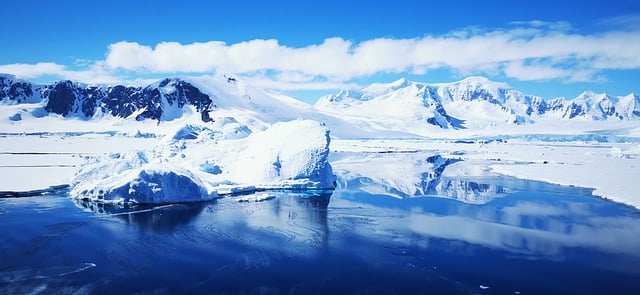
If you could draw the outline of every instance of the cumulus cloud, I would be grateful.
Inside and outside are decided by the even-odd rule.
[[[285,46],[275,39],[258,39],[230,44],[220,41],[201,42],[186,44],[167,42],[148,45],[125,41],[109,44],[105,60],[95,62],[82,70],[71,71],[60,65],[49,63],[30,65],[21,64],[0,66],[0,72],[10,72],[29,77],[53,73],[65,77],[74,77],[95,80],[100,79],[113,80],[123,73],[130,76],[143,75],[210,74],[216,72],[226,72],[253,78],[263,84],[271,84],[275,88],[317,88],[349,85],[353,80],[381,73],[402,73],[423,74],[433,70],[449,70],[456,73],[502,75],[511,78],[526,81],[532,80],[589,81],[601,79],[604,71],[616,69],[640,69],[640,29],[633,30],[628,27],[589,34],[576,33],[568,22],[514,21],[505,28],[493,29],[470,27],[443,35],[427,35],[408,39],[379,38],[357,42],[337,37],[325,39],[322,43],[299,47]]]
[[[215,41],[203,43],[182,44],[171,42],[158,44],[154,47],[130,42],[121,42],[110,45],[105,64],[111,68],[155,73],[228,71],[241,74],[263,71],[273,71],[277,73],[295,73],[299,75],[319,76],[346,81],[379,73],[422,73],[441,68],[465,72],[503,72],[506,76],[522,80],[555,79],[574,79],[579,76],[587,80],[592,78],[584,72],[596,74],[599,70],[640,68],[640,31],[614,31],[590,35],[572,33],[570,24],[563,22],[528,21],[511,23],[510,29],[490,30],[471,28],[443,36],[427,36],[409,39],[378,38],[357,43],[339,38],[326,39],[323,43],[297,48],[282,45],[276,40],[254,40],[232,44]]]
[[[0,65],[0,73],[6,73],[11,74],[23,79],[34,79],[46,76],[50,76],[58,79],[78,81],[86,83],[120,83],[126,80],[118,76],[109,68],[105,66],[103,62],[95,61],[88,63],[88,61],[80,60],[81,65],[86,63],[83,69],[77,69],[73,70],[63,65],[49,62],[33,64],[14,64]]]
[[[38,78],[44,76],[53,76],[58,78],[84,82],[87,83],[116,83],[124,81],[117,76],[101,62],[93,62],[84,69],[80,70],[69,70],[66,66],[49,62],[44,63],[30,64],[14,64],[0,65],[0,73],[7,73],[12,74],[24,79],[29,79]]]
[[[276,89],[282,91],[311,90],[343,89],[357,89],[362,86],[352,82],[335,81],[316,78],[306,79],[305,81],[281,79],[279,75],[274,77],[262,74],[258,75],[254,75],[244,78],[248,80],[252,85],[269,89]]]
[[[525,81],[560,79],[565,79],[571,77],[572,71],[552,67],[552,66],[539,63],[535,64],[526,64],[522,61],[513,61],[506,64],[503,70],[506,76]]]
[[[57,64],[53,63],[43,62],[44,63],[30,64],[16,64],[0,65],[0,73],[9,73],[14,74],[26,79],[30,78],[34,78],[49,74],[55,73],[59,73],[64,71],[64,66]]]

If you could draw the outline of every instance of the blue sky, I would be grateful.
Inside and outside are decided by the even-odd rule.
[[[5,25],[0,37],[0,71],[38,82],[69,79],[92,83],[143,83],[167,76],[193,76],[233,73],[258,86],[283,91],[312,103],[320,95],[334,92],[340,88],[356,88],[374,82],[389,82],[402,77],[424,82],[451,82],[473,75],[481,75],[497,81],[503,81],[524,92],[548,98],[562,96],[573,98],[585,90],[621,95],[640,92],[640,0],[599,1],[316,1],[154,1],[146,0],[128,1],[22,0],[2,3],[0,18]]]

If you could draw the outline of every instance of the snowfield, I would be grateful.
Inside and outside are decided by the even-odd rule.
[[[401,198],[431,196],[451,198],[468,203],[483,203],[507,193],[499,183],[516,179],[543,181],[548,183],[593,189],[593,195],[640,208],[640,199],[635,182],[640,175],[640,119],[640,99],[635,95],[616,97],[587,93],[573,101],[561,99],[543,102],[541,98],[522,94],[504,84],[476,78],[448,84],[432,85],[401,80],[387,84],[375,84],[360,91],[345,91],[321,98],[313,107],[290,97],[255,88],[239,80],[223,76],[186,79],[169,79],[159,92],[162,109],[158,120],[138,118],[147,109],[140,109],[127,117],[120,117],[96,107],[93,117],[64,116],[45,111],[43,102],[30,97],[21,102],[0,98],[0,196],[13,196],[17,193],[42,192],[69,186],[72,198],[115,203],[166,203],[208,200],[225,195],[273,189],[301,190],[354,189]],[[203,123],[203,110],[191,105],[170,104],[168,97],[193,85],[211,98],[213,107],[205,113],[212,119]],[[590,106],[612,106],[616,102],[615,108],[586,108]],[[76,97],[78,103],[87,101],[87,97]],[[188,102],[190,97],[172,98]],[[492,179],[487,184],[478,179]]]
[[[640,198],[635,181],[640,175],[640,144],[636,142],[547,141],[545,137],[537,139],[484,140],[434,139],[397,140],[365,139],[332,139],[327,150],[325,128],[316,122],[306,122],[309,128],[316,131],[316,137],[311,138],[308,129],[301,127],[274,128],[275,133],[230,140],[218,138],[208,130],[194,131],[194,139],[156,138],[139,138],[114,135],[51,136],[2,136],[0,191],[25,191],[42,189],[51,186],[74,183],[72,195],[77,198],[118,202],[124,202],[132,186],[132,193],[147,190],[145,201],[165,202],[190,201],[214,198],[226,194],[263,189],[288,188],[333,188],[333,174],[340,189],[359,189],[400,198],[423,196],[447,197],[469,203],[484,203],[505,193],[490,187],[474,191],[469,189],[469,182],[504,175],[519,178],[594,189],[593,195],[640,208]],[[310,149],[293,140],[302,136],[316,142],[316,148]],[[181,182],[185,187],[166,187],[162,193],[154,185],[161,182],[169,185]],[[25,151],[33,154],[7,154],[23,146],[30,146]],[[117,198],[114,192],[125,189],[127,193]],[[284,141],[266,140],[281,135]]]
[[[354,153],[359,156],[351,156],[331,162],[341,183],[348,187],[350,180],[364,177],[378,185],[368,185],[367,190],[373,193],[391,194],[397,197],[405,197],[427,195],[436,192],[440,196],[447,196],[468,203],[484,202],[501,194],[495,191],[479,191],[475,194],[447,192],[452,189],[451,183],[445,183],[449,187],[442,187],[443,183],[434,183],[433,191],[425,191],[425,183],[436,178],[425,173],[438,174],[438,167],[443,168],[439,176],[445,179],[471,180],[504,175],[521,179],[541,181],[555,184],[595,189],[592,195],[640,208],[640,199],[635,181],[640,175],[640,144],[636,142],[628,143],[608,143],[577,141],[542,141],[543,137],[536,140],[377,140],[333,140],[332,145],[332,152],[337,153],[343,152]],[[445,165],[436,161],[431,162],[426,159],[434,154],[442,158],[456,160]]]

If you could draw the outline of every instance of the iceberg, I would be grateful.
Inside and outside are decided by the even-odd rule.
[[[330,140],[328,128],[315,120],[296,120],[276,123],[261,132],[247,132],[241,137],[235,128],[213,125],[185,125],[159,143],[153,149],[86,157],[74,176],[70,194],[72,198],[105,203],[130,204],[160,204],[204,201],[214,199],[227,194],[244,193],[266,190],[334,190],[336,183],[336,177],[328,161]],[[228,124],[238,124],[234,120]]]

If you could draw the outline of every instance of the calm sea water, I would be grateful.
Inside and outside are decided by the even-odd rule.
[[[236,196],[205,203],[128,208],[104,206],[74,201],[63,195],[0,199],[0,294],[50,293],[59,294],[173,294],[178,293],[201,294],[553,294],[640,294],[640,214],[638,210],[584,195],[580,190],[533,191],[520,189],[490,200],[483,204],[468,204],[445,198],[425,197],[402,199],[356,191],[337,190],[327,194],[272,193],[275,198],[260,202],[239,202]]]

